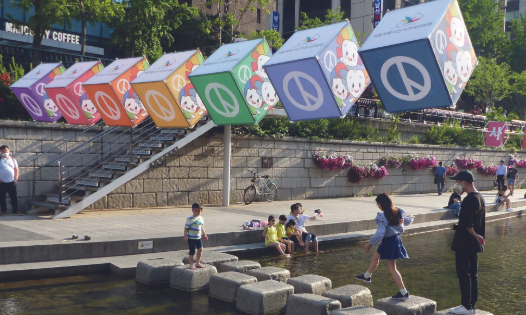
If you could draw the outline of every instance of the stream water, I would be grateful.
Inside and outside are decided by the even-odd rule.
[[[235,310],[235,305],[211,299],[204,293],[190,294],[164,288],[151,289],[135,283],[134,279],[109,274],[102,274],[5,283],[0,283],[0,314],[12,315],[25,314],[51,315],[60,314],[165,314],[188,315],[221,315],[242,314]],[[486,237],[487,242],[486,251],[479,256],[479,268],[480,294],[478,308],[500,315],[526,315],[526,217],[488,223]],[[454,232],[449,230],[402,237],[410,259],[398,261],[398,266],[410,294],[426,297],[437,301],[439,310],[459,305],[460,295],[454,264],[454,253],[449,249]],[[286,260],[271,256],[241,258],[259,261],[264,266],[274,266],[290,269],[293,276],[305,274],[315,274],[331,278],[334,287],[350,284],[367,285],[355,280],[353,276],[366,271],[372,254],[363,254],[364,243],[325,248],[319,255],[296,254],[294,258]],[[371,284],[367,284],[376,299],[393,295],[397,289],[387,269],[385,262],[381,262]]]

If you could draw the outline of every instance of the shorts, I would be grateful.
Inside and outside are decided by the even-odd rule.
[[[309,234],[303,233],[302,234],[302,239],[304,242],[307,241],[317,242],[318,241],[316,235],[312,233],[307,233]],[[295,243],[299,243],[295,235],[292,235],[290,239]]]
[[[188,239],[189,251],[189,255],[193,256],[195,253],[196,249],[198,250],[202,248],[203,246],[202,239]]]
[[[281,240],[291,240],[287,237],[282,237]]]
[[[515,185],[516,179],[514,178],[509,178],[508,181],[508,185]]]

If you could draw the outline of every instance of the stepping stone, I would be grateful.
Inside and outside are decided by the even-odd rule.
[[[495,315],[492,313],[488,312],[477,309],[476,311],[476,315]],[[453,314],[449,312],[449,309],[445,310],[435,313],[435,315],[440,315],[447,314],[451,315]]]
[[[290,296],[287,300],[286,315],[328,315],[331,311],[341,309],[341,303],[337,300],[332,299],[318,295],[312,294],[302,293],[304,294],[295,294]]]
[[[304,293],[308,293],[318,295],[322,295],[324,292],[332,289],[332,281],[328,278],[316,275],[306,275],[298,277],[287,279],[287,284],[293,285],[295,294]]]
[[[290,276],[290,271],[286,269],[274,267],[262,267],[264,268],[253,269],[246,272],[246,274],[256,277],[258,281],[273,280],[280,282],[286,283]]]
[[[246,284],[256,283],[258,281],[255,277],[246,275],[246,274],[231,271],[213,275],[210,277],[209,288],[209,294],[211,297],[235,304],[239,287]]]
[[[260,315],[278,313],[284,311],[286,307],[288,297],[294,294],[294,288],[290,285],[272,280],[268,280],[266,281],[243,285],[239,288],[236,300],[236,308],[243,312],[256,315]]]
[[[185,291],[195,291],[204,289],[208,288],[211,275],[218,273],[215,267],[211,265],[203,264],[204,268],[198,268],[194,270],[189,269],[189,265],[178,266],[172,269],[170,277],[170,287]]]
[[[241,261],[235,261],[231,262],[221,263],[219,270],[221,272],[235,271],[236,272],[245,273],[249,270],[260,268],[261,268],[261,265],[257,262],[247,260],[243,260]]]
[[[342,303],[342,308],[346,308],[354,306],[373,306],[373,300],[372,295],[369,289],[363,286],[355,285],[347,285],[341,287],[330,290],[322,293],[322,297],[323,296],[338,300]]]
[[[435,314],[436,310],[437,303],[435,301],[425,298],[417,296],[411,295],[409,299],[404,301],[396,300],[389,297],[377,300],[375,304],[375,308],[385,311],[389,315],[431,315]]]
[[[385,312],[371,307],[361,306],[355,306],[357,307],[344,308],[330,312],[329,315],[386,315],[386,313]]]
[[[207,251],[203,251],[200,263],[214,265],[218,271],[220,268],[221,263],[229,262],[238,261],[238,257],[236,256],[223,253],[219,252]],[[183,260],[184,265],[185,264],[189,264],[189,258],[187,255]],[[195,255],[194,257],[194,264],[195,262]]]
[[[150,259],[146,261],[142,261],[137,264],[136,273],[136,281],[149,285],[155,284],[170,283],[170,274],[174,267],[183,265],[181,261],[170,259]]]

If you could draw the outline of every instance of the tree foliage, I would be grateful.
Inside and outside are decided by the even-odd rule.
[[[71,24],[68,18],[68,10],[62,6],[59,1],[53,0],[11,0],[11,6],[21,9],[24,13],[28,14],[34,6],[34,13],[28,18],[27,25],[31,30],[33,35],[33,47],[39,49],[48,29],[50,31],[54,23],[62,24],[65,23],[71,26]],[[8,18],[18,27],[25,24],[26,22],[16,19],[7,13]]]
[[[180,17],[171,15],[169,12],[179,5],[177,0],[129,0],[122,16],[116,16],[108,23],[114,30],[111,36],[112,42],[120,48],[125,56],[131,57],[145,55],[151,63],[158,59],[163,53],[163,44],[169,47],[174,40],[171,31],[181,25],[182,21]],[[186,7],[186,4],[181,5]]]
[[[67,8],[67,13],[69,17],[81,22],[81,30],[82,34],[81,39],[81,54],[84,55],[85,53],[87,22],[93,25],[97,22],[109,22],[113,18],[119,19],[124,13],[125,4],[111,0],[57,0],[61,5],[63,7]]]
[[[267,30],[263,31],[256,31],[250,34],[247,38],[249,40],[261,38],[265,38],[271,47],[277,50],[278,49],[284,44],[284,40],[279,32],[275,30]]]
[[[504,58],[514,71],[521,72],[526,71],[526,18],[521,15],[519,19],[511,21],[511,25],[512,39],[505,49],[505,58]]]
[[[510,78],[511,74],[510,66],[506,63],[497,64],[495,60],[482,57],[479,57],[479,64],[475,69],[466,87],[466,91],[469,95],[474,96],[476,101],[481,103],[486,107],[493,108],[496,102],[506,98],[511,93]]]
[[[471,40],[477,54],[489,58],[496,57],[502,54],[502,50],[508,41],[504,29],[504,12],[500,6],[501,2],[492,0],[459,0],[459,5]]]
[[[11,85],[23,76],[24,76],[24,71],[23,67],[15,63],[14,57],[12,57],[11,63],[5,66],[3,60],[2,55],[0,55],[0,116],[2,119],[31,120],[31,117],[20,103],[9,87]]]
[[[338,9],[334,10],[328,9],[323,21],[318,18],[309,18],[305,12],[300,13],[301,17],[300,18],[300,26],[296,30],[303,30],[318,27],[335,23],[344,21],[344,12],[341,12],[340,8],[336,8]]]

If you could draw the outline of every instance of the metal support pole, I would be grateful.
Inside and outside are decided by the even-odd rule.
[[[63,191],[62,174],[62,168],[61,161],[58,161],[58,172],[59,190],[59,205],[62,206],[63,195]]]
[[[224,126],[224,152],[223,175],[223,199],[222,206],[229,206],[230,202],[230,183],[231,149],[231,125],[226,125],[228,126]]]

